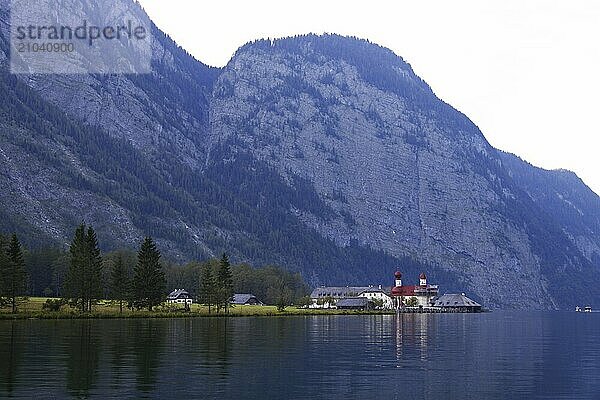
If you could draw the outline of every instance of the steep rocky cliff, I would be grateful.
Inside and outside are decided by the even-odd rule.
[[[577,179],[556,188],[558,203],[545,202],[530,191],[526,182],[513,176],[519,173],[503,165],[504,156],[490,146],[481,133],[466,117],[437,99],[429,87],[416,76],[408,64],[388,50],[366,42],[335,36],[309,36],[274,41],[260,41],[241,48],[216,80],[211,108],[211,143],[225,143],[232,154],[247,152],[271,165],[288,180],[298,176],[312,183],[320,197],[335,213],[325,218],[302,209],[291,210],[305,223],[342,246],[354,240],[396,255],[406,254],[461,274],[484,301],[514,305],[535,304],[553,308],[568,296],[576,299],[584,294],[571,289],[585,285],[583,278],[597,280],[598,269],[590,265],[598,251],[598,222],[577,236],[569,235],[568,224],[575,226],[598,213],[599,199]],[[552,209],[567,206],[569,194],[565,191],[585,192],[586,213],[570,216],[576,220],[555,218]],[[539,183],[555,172],[536,170]]]
[[[66,242],[75,224],[82,220],[94,224],[106,246],[133,246],[142,234],[154,234],[169,255],[176,258],[203,257],[227,250],[238,260],[279,263],[302,272],[311,283],[383,283],[397,267],[412,275],[426,268],[444,291],[463,287],[489,306],[555,308],[600,300],[600,198],[571,172],[541,170],[493,148],[471,120],[436,97],[432,90],[397,54],[366,41],[332,35],[309,35],[272,41],[261,40],[241,47],[224,69],[210,68],[195,60],[154,27],[152,74],[111,76],[95,75],[12,76],[7,71],[7,7],[0,7],[1,33],[0,181],[5,189],[0,194],[1,229],[22,231],[33,242]]]

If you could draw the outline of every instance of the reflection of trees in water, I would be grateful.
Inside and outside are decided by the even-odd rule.
[[[140,322],[136,320],[116,320],[114,321],[106,321],[104,327],[105,329],[103,335],[105,348],[108,349],[107,357],[110,368],[110,373],[116,387],[129,382],[131,373],[130,369],[131,365],[131,355],[133,351],[134,340],[131,336],[132,332],[132,325]]]
[[[19,368],[24,353],[25,345],[24,323],[20,321],[12,321],[10,322],[3,322],[3,333],[0,337],[0,381],[5,392],[9,394],[14,391]]]
[[[95,321],[82,320],[80,321],[74,321],[69,327],[70,331],[67,336],[66,350],[68,354],[67,365],[67,388],[71,394],[78,396],[87,396],[90,390],[94,385],[97,375],[101,342]]]
[[[161,361],[161,357],[164,346],[166,334],[166,320],[159,320],[148,319],[137,321],[132,326],[132,330],[129,338],[134,342],[133,349],[136,361],[137,377],[137,386],[140,391],[149,392],[154,389],[157,381],[157,376]]]
[[[229,332],[229,318],[210,318],[200,322],[198,331],[199,335],[196,339],[206,360],[207,364],[211,366],[211,370],[218,369],[221,376],[226,372],[231,350],[231,336]]]

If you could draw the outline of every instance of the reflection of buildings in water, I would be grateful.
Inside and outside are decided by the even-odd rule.
[[[411,349],[419,349],[419,358],[424,361],[428,359],[428,347],[432,328],[435,326],[431,320],[437,316],[433,314],[402,313],[397,313],[395,319],[395,324],[396,330],[395,334],[396,342],[396,356],[397,360],[401,360],[403,355],[411,351]]]
[[[396,327],[396,357],[397,361],[402,359],[403,337],[403,330],[404,332],[403,323],[403,319],[404,315],[397,312],[396,317],[395,325]]]
[[[372,342],[382,343],[385,339],[391,335],[393,331],[393,327],[389,318],[389,316],[381,315],[377,316],[371,316],[362,320],[364,321],[363,331],[365,331]]]
[[[416,317],[418,321],[418,339],[420,351],[421,359],[423,361],[427,359],[427,352],[428,338],[429,340],[428,334],[429,314],[417,314]]]

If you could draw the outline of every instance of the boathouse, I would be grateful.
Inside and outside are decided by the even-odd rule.
[[[469,298],[463,293],[460,294],[445,294],[437,299],[434,303],[434,307],[440,308],[447,312],[482,312],[482,306],[478,303]]]
[[[356,310],[371,310],[375,307],[372,301],[365,297],[356,297],[354,298],[346,298],[338,300],[336,304],[337,309]]]

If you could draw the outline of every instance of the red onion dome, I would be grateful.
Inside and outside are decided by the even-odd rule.
[[[426,279],[426,276],[424,272],[422,272],[419,277],[421,279]]]
[[[396,271],[395,273],[395,277],[399,279],[402,277],[402,273],[400,271]]]

